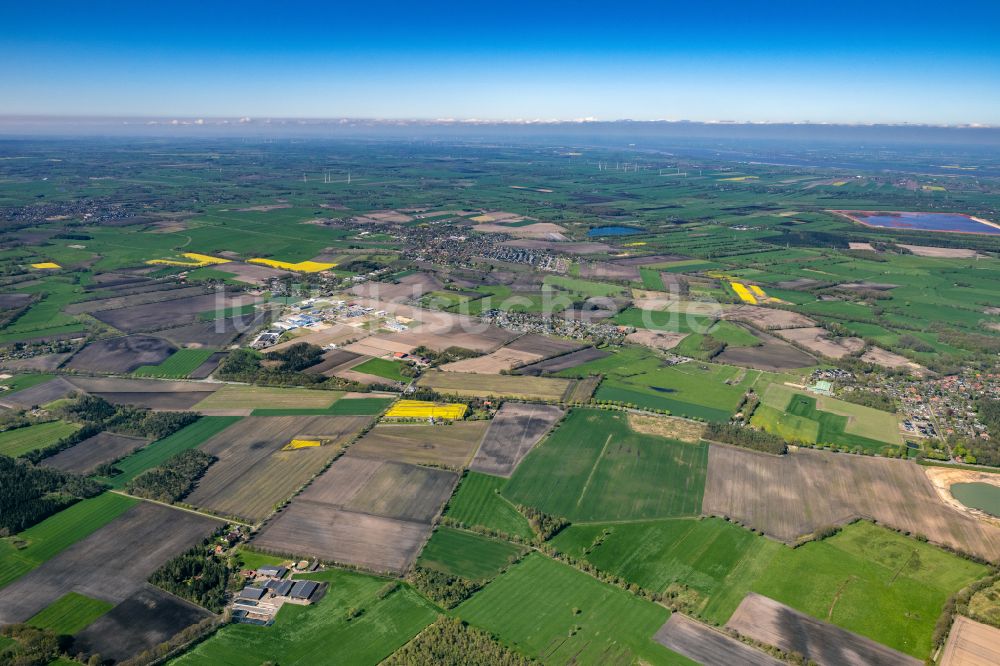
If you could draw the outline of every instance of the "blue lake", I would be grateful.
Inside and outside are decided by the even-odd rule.
[[[643,230],[631,227],[619,226],[604,226],[590,229],[587,234],[588,237],[611,236],[622,236],[643,233]]]
[[[996,235],[1000,235],[1000,229],[978,221],[966,215],[953,213],[895,212],[844,211],[865,225],[882,228],[909,229],[931,231],[961,233],[976,233]]]

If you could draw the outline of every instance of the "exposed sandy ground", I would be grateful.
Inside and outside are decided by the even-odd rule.
[[[329,344],[341,344],[348,340],[355,340],[364,338],[370,335],[370,331],[363,328],[357,328],[341,324],[334,324],[331,328],[309,333],[291,340],[277,344],[265,350],[266,352],[279,351],[298,343],[304,342],[323,347]]]
[[[743,321],[763,330],[794,328],[814,326],[815,322],[806,316],[790,311],[747,305],[724,306],[722,319]]]
[[[686,333],[677,333],[644,329],[639,329],[625,337],[626,342],[664,350],[670,350],[677,346],[688,334]]]
[[[808,350],[829,358],[838,359],[863,349],[865,344],[861,338],[842,338],[834,340],[830,338],[830,332],[820,327],[801,328],[787,329],[775,331],[777,336],[801,346]]]
[[[256,285],[262,285],[270,278],[282,277],[292,273],[260,265],[237,262],[230,262],[230,263],[214,267],[218,270],[232,274],[240,281]]]
[[[939,666],[994,666],[1000,663],[1000,629],[977,622],[963,616],[957,616],[951,630]]]
[[[982,256],[977,251],[972,249],[952,248],[946,248],[927,246],[899,244],[899,246],[908,250],[915,255],[923,257],[940,258],[976,258]]]
[[[383,336],[370,336],[360,341],[345,346],[343,349],[349,352],[362,355],[376,357],[381,357],[396,353],[408,353],[412,351],[416,345],[390,340]]]
[[[440,369],[447,372],[465,372],[483,374],[498,374],[502,371],[509,370],[544,359],[544,355],[537,354],[505,348],[501,348],[487,355],[458,361],[442,365]]]
[[[503,211],[489,211],[481,214],[471,219],[477,222],[490,222],[505,221],[509,222],[522,220],[527,218],[515,213]]]
[[[950,489],[953,484],[964,483],[984,483],[1000,487],[1000,474],[990,473],[963,469],[928,466],[923,468],[941,500],[958,510],[967,513],[987,522],[1000,526],[1000,519],[980,510],[964,505],[953,496]]]
[[[636,432],[694,443],[700,441],[705,429],[705,425],[701,423],[687,419],[669,416],[628,413],[629,426]]]
[[[918,364],[902,356],[877,347],[872,346],[861,356],[861,360],[866,362],[871,363],[892,369],[906,367],[915,375],[922,376],[926,370]]]

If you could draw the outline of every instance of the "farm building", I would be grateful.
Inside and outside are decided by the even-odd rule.
[[[266,589],[258,587],[247,586],[240,592],[239,597],[240,600],[247,600],[256,601],[261,599],[265,593]]]
[[[260,577],[279,579],[284,578],[288,571],[287,567],[281,566],[265,566],[257,568],[257,575]]]

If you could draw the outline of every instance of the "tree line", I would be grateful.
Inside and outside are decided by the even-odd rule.
[[[60,471],[53,468],[37,466],[28,461],[0,455],[0,536],[6,536],[22,531],[81,499],[92,497],[103,491],[104,485],[81,476]]]

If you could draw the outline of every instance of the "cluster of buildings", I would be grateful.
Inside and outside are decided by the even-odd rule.
[[[529,265],[541,271],[564,273],[568,271],[570,263],[567,258],[554,256],[544,252],[538,252],[530,249],[511,247],[500,244],[485,246],[480,256],[508,263]]]
[[[611,323],[593,322],[557,317],[547,317],[534,314],[503,311],[504,310],[486,310],[481,316],[481,320],[498,327],[521,332],[545,334],[590,341],[600,344],[622,344],[626,336],[635,329]]]
[[[251,581],[238,594],[232,604],[232,617],[234,621],[247,624],[270,625],[282,606],[287,603],[306,605],[313,604],[321,595],[324,586],[315,581],[287,579],[289,569],[284,566],[265,566],[253,571],[242,572]]]
[[[265,349],[277,343],[283,333],[300,328],[314,328],[319,331],[327,324],[346,319],[373,318],[387,317],[379,326],[397,332],[408,330],[407,324],[397,318],[389,317],[386,311],[344,300],[325,300],[317,298],[310,298],[290,307],[290,313],[271,324],[269,329],[259,334],[249,346],[254,349]]]

